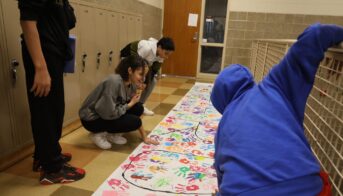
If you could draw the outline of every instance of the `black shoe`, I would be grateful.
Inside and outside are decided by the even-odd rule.
[[[40,172],[42,168],[39,160],[35,160],[34,159],[33,164],[32,170],[35,172]],[[68,162],[72,159],[72,155],[69,153],[61,153],[61,157],[63,161],[63,163],[67,163]]]
[[[40,184],[45,185],[49,185],[61,183],[69,183],[74,182],[80,180],[85,177],[86,171],[80,168],[77,168],[67,164],[64,164],[62,168],[59,172],[53,173],[42,172],[40,178]]]

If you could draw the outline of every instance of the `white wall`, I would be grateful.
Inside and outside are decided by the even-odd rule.
[[[279,13],[297,14],[320,15],[324,15],[343,16],[343,0],[229,0],[230,11],[239,11],[256,12]]]
[[[150,5],[155,6],[155,7],[163,9],[164,4],[164,0],[139,0],[137,1],[143,2]]]

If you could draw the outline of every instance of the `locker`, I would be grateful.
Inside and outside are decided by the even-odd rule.
[[[105,10],[95,9],[95,37],[94,37],[96,41],[95,44],[96,66],[96,83],[95,85],[99,84],[108,74],[107,72],[108,68],[107,65],[108,65],[106,56],[107,50],[107,30],[108,32],[107,19],[108,11]]]
[[[128,19],[128,43],[131,42],[136,41],[136,18],[133,16],[129,16]]]
[[[79,55],[80,58],[79,62],[80,66],[80,94],[81,94],[80,98],[81,104],[84,100],[95,87],[96,83],[96,69],[97,71],[96,62],[96,58],[95,53],[96,55],[95,44],[95,19],[94,8],[88,7],[89,6],[80,5],[79,8],[79,32],[81,49]]]
[[[142,17],[136,17],[136,25],[135,23],[136,27],[136,36],[135,34],[136,40],[140,40],[143,39],[143,35],[142,30],[143,28]]]
[[[107,73],[111,74],[114,73],[115,68],[117,65],[119,61],[119,49],[120,51],[119,44],[119,24],[118,17],[119,19],[119,14],[114,12],[110,12],[107,16],[108,16],[107,24],[108,28],[107,35],[107,56],[108,68]]]
[[[119,49],[121,49],[126,46],[129,42],[128,33],[128,20],[127,15],[123,14],[121,14],[120,17],[119,22],[120,20],[119,25]]]
[[[80,39],[78,30],[79,26],[79,24],[77,20],[76,27],[70,31],[70,35],[72,35],[76,36],[76,48],[75,59],[76,57],[75,73],[72,73],[64,74],[64,80],[65,102],[65,107],[64,126],[65,126],[73,122],[79,118],[78,113],[78,111],[80,107],[80,70],[78,66],[78,64],[80,57],[79,53],[80,47]],[[74,9],[75,14],[78,19],[79,13],[78,14],[79,9],[77,4],[73,3],[71,3],[71,4]]]
[[[11,120],[12,122],[10,111],[9,95],[8,88],[10,84],[11,86],[10,77],[7,73],[8,73],[8,68],[4,66],[1,66],[0,69],[0,109],[1,107],[0,114],[0,122],[2,131],[0,133],[0,154],[1,152],[0,158],[1,162],[0,164],[0,168],[2,168],[2,158],[6,155],[11,152],[14,145],[12,139],[12,131],[13,133],[12,124]],[[5,42],[4,32],[4,28],[0,23],[0,63],[3,65],[8,65],[7,59],[5,60],[6,57],[5,46],[3,43]],[[3,21],[2,15],[0,13],[0,21]],[[2,8],[1,4],[2,4],[0,1],[0,11],[2,12],[1,8]]]
[[[31,142],[32,142],[32,137],[30,119],[30,115],[29,111],[26,87],[25,74],[21,53],[20,35],[22,31],[20,26],[19,13],[17,1],[12,0],[8,1],[2,1],[3,11],[4,29],[5,40],[4,44],[7,48],[7,56],[4,57],[4,74],[10,74],[9,78],[10,84],[6,86],[6,90],[9,94],[10,98],[10,105],[13,131],[12,132],[12,139],[13,145],[12,151],[16,150]]]

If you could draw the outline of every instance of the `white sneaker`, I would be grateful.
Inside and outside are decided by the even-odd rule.
[[[155,113],[144,106],[144,110],[143,114],[149,116],[153,116],[154,114]]]
[[[127,143],[127,139],[122,136],[122,134],[108,134],[107,137],[108,141],[109,141],[115,144],[122,145]]]
[[[106,150],[106,149],[110,149],[112,146],[112,144],[108,142],[107,137],[106,139],[107,132],[103,132],[99,133],[92,133],[90,136],[91,139],[94,143],[95,144],[100,148]]]

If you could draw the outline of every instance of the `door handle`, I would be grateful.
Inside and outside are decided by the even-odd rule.
[[[199,37],[199,33],[197,32],[195,32],[193,36],[193,41],[197,41]]]
[[[83,54],[82,57],[82,72],[85,72],[86,62],[87,54]]]
[[[100,66],[101,56],[101,52],[98,52],[97,55],[97,68],[98,70]]]
[[[109,53],[109,66],[113,65],[112,64],[113,58],[113,52],[112,49]]]
[[[12,78],[12,82],[13,86],[15,86],[17,81],[17,76],[18,78],[17,73],[17,68],[19,65],[19,64],[18,60],[14,59],[12,59],[11,62],[11,66]]]

